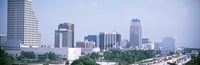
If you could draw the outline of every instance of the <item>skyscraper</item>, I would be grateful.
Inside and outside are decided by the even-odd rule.
[[[111,33],[107,32],[100,32],[99,36],[99,40],[100,50],[102,51],[106,50],[107,51],[112,48],[118,48],[116,47],[120,46],[121,38],[121,34],[119,34],[116,32],[109,32]]]
[[[66,47],[74,47],[74,24],[68,23],[63,23],[58,26],[58,30],[55,31],[55,42],[54,46],[57,48]]]
[[[162,44],[163,47],[162,52],[165,54],[169,54],[171,52],[175,52],[175,39],[171,37],[167,37],[163,39],[162,40],[163,46]]]
[[[8,40],[14,39],[16,40],[20,40],[23,42],[21,43],[25,45],[29,45],[33,46],[32,45],[36,46],[41,44],[41,35],[38,31],[38,21],[36,17],[35,16],[35,12],[32,8],[32,4],[31,0],[8,0],[7,18],[7,36]]]
[[[89,36],[85,36],[84,38],[85,42],[86,40],[90,42],[92,41],[95,42],[95,46],[96,48],[98,44],[98,40],[97,35],[87,35]]]
[[[141,49],[142,39],[141,34],[142,36],[142,28],[140,22],[140,20],[136,18],[135,19],[133,18],[131,22],[130,29],[130,43],[132,47],[133,48],[137,49]]]

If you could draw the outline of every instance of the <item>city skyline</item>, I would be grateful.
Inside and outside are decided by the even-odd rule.
[[[122,39],[129,39],[129,27],[131,19],[135,17],[140,19],[142,21],[143,33],[142,37],[147,37],[154,42],[159,42],[162,38],[166,37],[171,36],[175,37],[177,39],[177,43],[178,45],[182,45],[194,47],[198,47],[198,44],[194,44],[196,43],[192,42],[197,40],[190,40],[188,39],[198,35],[190,35],[194,33],[194,30],[193,30],[189,28],[194,28],[195,24],[198,20],[199,21],[197,12],[199,9],[199,4],[198,6],[199,1],[174,1],[158,0],[154,0],[153,2],[145,0],[140,1],[109,1],[106,3],[101,2],[97,1],[61,1],[63,0],[54,2],[56,3],[50,1],[44,0],[33,0],[33,7],[36,11],[36,15],[38,19],[39,23],[39,30],[42,34],[42,44],[54,44],[54,29],[55,31],[57,25],[63,22],[68,22],[72,23],[76,25],[75,30],[75,41],[79,40],[83,40],[84,36],[88,35],[89,34],[96,34],[96,35],[100,32],[112,31],[116,31],[122,34]],[[1,27],[1,34],[5,34],[5,26]],[[121,3],[122,4],[126,3],[128,5],[117,5]],[[1,21],[1,26],[6,23]],[[44,3],[42,2],[46,2],[44,6],[40,6]],[[188,23],[192,21],[195,21],[192,23]],[[108,3],[113,3],[113,5],[112,5]],[[50,25],[46,25],[47,22]],[[195,4],[190,4],[192,3],[197,3]],[[51,7],[55,7],[53,8],[51,10]],[[142,4],[146,4],[147,5],[142,5]],[[1,3],[3,2],[2,0]],[[145,3],[148,2],[150,3]],[[171,3],[173,4],[168,4]],[[54,4],[53,6],[51,5]],[[129,6],[131,7],[126,7]]]

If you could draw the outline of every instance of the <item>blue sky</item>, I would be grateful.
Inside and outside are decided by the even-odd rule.
[[[60,23],[67,22],[75,24],[75,41],[82,40],[83,40],[84,36],[88,35],[89,34],[97,34],[100,32],[109,32],[116,31],[121,34],[122,34],[122,39],[128,39],[129,41],[129,33],[130,23],[132,18],[138,18],[141,20],[142,28],[142,36],[145,37],[149,38],[153,42],[159,42],[165,37],[171,37],[171,36],[176,38],[176,46],[178,47],[182,46],[195,47],[200,47],[200,41],[197,40],[199,33],[198,35],[199,30],[197,29],[199,25],[200,19],[200,12],[199,14],[200,6],[200,1],[196,0],[58,0],[54,1],[48,0],[32,0],[33,8],[36,12],[36,17],[38,18],[39,24],[39,31],[42,35],[42,43],[45,44],[53,44],[54,42],[54,32],[57,28],[57,27]],[[1,15],[0,23],[0,33],[5,34],[6,32],[6,13],[5,15],[6,9],[6,0],[2,0],[0,1],[1,7],[1,13],[3,16]]]

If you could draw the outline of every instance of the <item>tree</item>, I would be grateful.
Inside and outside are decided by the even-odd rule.
[[[95,52],[94,52],[90,55],[90,59],[91,58],[95,61],[101,57],[101,55]]]
[[[104,56],[103,54],[105,60],[109,60],[114,61],[117,59],[117,60],[121,60],[119,62],[119,65],[121,62],[121,65],[123,65],[123,63],[130,64],[137,62],[135,61],[140,61],[146,59],[154,57],[154,51],[152,50],[132,50],[128,51],[124,51],[126,52],[118,51],[112,51],[104,52]]]
[[[55,60],[56,58],[56,54],[53,52],[49,52],[48,54],[48,58],[51,60]]]
[[[46,52],[43,56],[45,57],[41,59],[43,60],[50,59],[50,60],[54,60],[58,57],[57,56],[54,52]]]
[[[33,51],[29,51],[25,52],[27,51],[22,51],[20,56],[17,58],[21,59],[19,58],[31,59],[35,59],[36,57],[35,53]]]
[[[124,61],[119,61],[119,65],[126,65],[128,64]]]
[[[88,57],[80,57],[80,58],[74,61],[73,61],[71,65],[100,65],[98,64],[90,58]]]
[[[5,52],[4,50],[0,49],[0,64],[3,65],[11,65],[12,64],[14,59],[6,53]]]
[[[188,62],[184,65],[200,65],[200,52],[197,56],[193,55],[191,55],[191,61]]]
[[[65,64],[65,65],[69,65],[70,64],[68,60]]]
[[[176,63],[171,63],[168,65],[176,65]]]
[[[21,55],[15,58],[18,60],[22,60],[23,58]]]
[[[85,65],[80,61],[82,60],[77,59],[79,60],[75,60],[70,64],[73,65]]]
[[[171,51],[170,50],[169,55],[173,55],[175,53]]]
[[[106,59],[110,60],[111,58],[111,52],[104,52],[104,55],[103,55],[105,59]]]

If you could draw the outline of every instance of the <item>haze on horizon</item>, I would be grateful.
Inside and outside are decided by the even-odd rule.
[[[200,30],[198,28],[200,24],[200,12],[199,14],[200,8],[200,1],[198,0],[100,0],[102,1],[96,0],[60,0],[56,1],[42,0],[32,0],[33,4],[32,4],[39,22],[39,32],[41,33],[42,39],[42,44],[54,44],[54,32],[57,28],[60,23],[68,22],[71,23],[75,24],[75,42],[79,40],[83,40],[84,36],[88,35],[89,34],[99,34],[99,32],[110,32],[115,31],[122,35],[122,39],[128,39],[129,41],[129,34],[131,19],[134,18],[139,18],[141,22],[142,26],[142,37],[144,37],[148,38],[153,42],[161,42],[162,38],[167,37],[175,37],[176,39],[176,47],[193,47],[200,48],[200,35],[199,36]],[[6,34],[6,26],[7,20],[6,22],[7,14],[7,0],[1,0],[0,3],[0,34]]]

